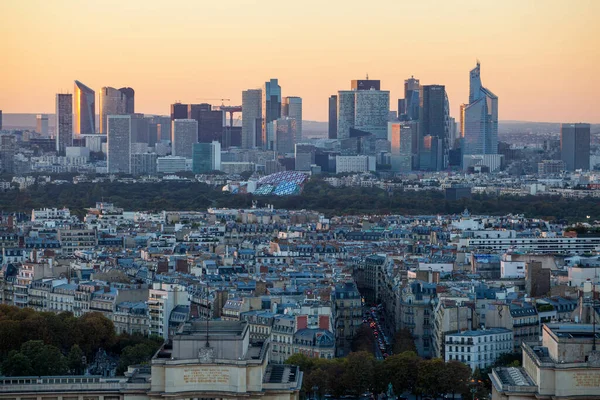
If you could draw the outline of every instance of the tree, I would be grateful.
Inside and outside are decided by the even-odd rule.
[[[119,364],[117,371],[120,374],[124,373],[130,365],[136,365],[145,363],[149,361],[152,357],[158,348],[158,346],[154,346],[150,343],[141,343],[133,346],[129,346],[123,349],[123,351],[120,357]]]
[[[30,359],[18,351],[12,350],[2,364],[2,373],[6,376],[28,376],[33,375],[33,370]]]
[[[344,378],[343,380],[349,392],[354,395],[359,396],[363,393],[372,388],[374,378],[375,366],[375,359],[372,354],[364,351],[351,353],[346,357],[344,365]]]
[[[469,366],[457,360],[450,360],[444,365],[443,372],[440,377],[440,383],[442,390],[443,394],[451,393],[453,398],[456,393],[460,394],[464,397],[469,392],[469,384],[471,376],[471,370]]]
[[[83,373],[85,365],[83,360],[84,354],[80,347],[76,344],[71,347],[71,348],[67,356],[67,363],[69,371],[74,374],[78,375]]]
[[[81,340],[80,345],[86,356],[91,357],[99,348],[110,349],[116,340],[113,323],[101,313],[95,312],[91,312],[85,314],[77,320],[78,324],[77,324],[82,337]]]
[[[394,354],[400,354],[404,352],[412,352],[416,353],[417,351],[414,339],[411,333],[408,329],[404,328],[395,333],[394,339],[393,350]]]
[[[418,377],[416,387],[416,392],[419,394],[427,394],[435,398],[436,398],[443,394],[444,388],[440,377],[444,374],[445,364],[442,359],[436,358],[438,359],[422,360],[418,366]]]
[[[40,376],[55,375],[61,375],[67,372],[67,363],[65,358],[57,347],[50,345],[46,345],[41,341],[28,341],[21,346],[21,353],[30,360],[34,375]]]
[[[384,375],[389,383],[391,383],[396,394],[401,394],[405,392],[413,392],[416,386],[418,377],[418,367],[421,360],[415,352],[405,352],[403,353],[394,355],[387,358],[383,361],[384,371]]]
[[[314,361],[310,358],[305,355],[300,353],[296,353],[289,357],[284,364],[295,365],[299,367],[301,371],[307,374],[311,371],[314,365]]]
[[[375,341],[373,333],[371,329],[370,330],[366,324],[362,324],[357,331],[352,341],[351,348],[353,352],[365,351],[373,353]]]

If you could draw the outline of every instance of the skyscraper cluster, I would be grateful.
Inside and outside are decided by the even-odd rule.
[[[242,92],[242,112],[243,116],[241,138],[241,147],[247,149],[256,148],[264,150],[272,150],[278,153],[283,154],[292,152],[294,144],[301,142],[302,136],[302,98],[295,96],[283,97],[281,87],[277,79],[271,79],[264,83],[261,89],[249,89]]]

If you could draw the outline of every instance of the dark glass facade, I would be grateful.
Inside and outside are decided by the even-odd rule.
[[[328,139],[337,139],[337,95],[333,95],[329,97],[329,110],[328,133]]]

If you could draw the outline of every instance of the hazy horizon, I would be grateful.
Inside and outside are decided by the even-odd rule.
[[[7,113],[53,113],[55,93],[72,91],[75,78],[99,92],[102,86],[133,87],[136,92],[136,112],[167,115],[170,104],[178,100],[187,103],[208,102],[220,106],[222,98],[229,98],[232,105],[241,104],[241,91],[258,87],[270,78],[278,78],[284,95],[303,97],[305,120],[326,121],[328,96],[350,87],[350,80],[365,77],[382,80],[382,89],[391,91],[390,109],[395,111],[398,98],[403,96],[403,80],[413,75],[424,84],[445,84],[448,92],[452,116],[457,117],[460,104],[468,101],[468,72],[480,59],[483,84],[499,97],[500,120],[600,123],[598,104],[600,86],[597,71],[600,60],[600,28],[593,17],[600,15],[600,2],[591,0],[565,2],[556,0],[524,2],[520,1],[486,2],[468,0],[405,2],[388,0],[367,5],[358,1],[303,2],[303,6],[267,0],[254,5],[246,1],[214,2],[182,1],[167,3],[156,1],[55,2],[25,0],[0,2],[0,12],[4,17],[0,32],[6,40],[0,41],[0,51],[3,56],[3,72],[0,81],[0,109]]]

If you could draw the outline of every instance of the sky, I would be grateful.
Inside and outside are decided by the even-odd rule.
[[[75,79],[99,92],[102,86],[133,87],[136,92],[136,111],[151,114],[168,114],[172,102],[195,103],[203,102],[234,105],[241,104],[241,91],[259,87],[269,78],[279,78],[283,96],[303,97],[304,120],[327,121],[328,96],[350,88],[351,79],[380,79],[382,89],[391,91],[390,108],[396,110],[398,97],[403,97],[403,80],[413,75],[424,84],[445,84],[448,93],[452,115],[457,117],[460,104],[468,101],[469,70],[480,60],[483,85],[499,96],[499,120],[600,123],[600,0],[377,0],[373,1],[337,0],[227,0],[108,0],[96,1],[54,0],[0,0],[0,108],[6,113],[54,113],[55,93],[72,93]]]

